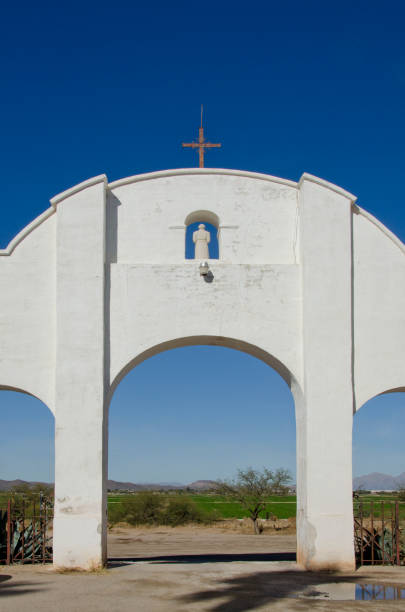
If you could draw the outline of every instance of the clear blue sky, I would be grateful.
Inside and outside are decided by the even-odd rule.
[[[405,5],[402,1],[367,0],[324,2],[156,2],[150,5],[131,2],[7,3],[2,10],[0,126],[1,146],[0,248],[47,206],[50,197],[86,178],[105,172],[110,180],[146,171],[197,165],[197,153],[181,148],[181,142],[196,139],[200,104],[204,103],[207,138],[224,146],[207,154],[206,165],[264,172],[295,180],[306,171],[336,183],[357,195],[358,202],[405,241],[404,171]],[[250,357],[222,349],[188,348],[157,356],[133,371],[118,389],[112,404],[110,475],[116,479],[159,480],[189,480],[229,475],[238,467],[249,464],[294,467],[294,422],[290,394],[282,381],[267,367]],[[49,416],[37,401],[4,392],[0,394],[0,478],[49,479]],[[405,470],[405,459],[399,434],[404,431],[405,415],[403,395],[381,397],[362,408],[355,422],[355,475],[375,470],[397,473]],[[209,405],[204,408],[198,401],[195,387],[176,377],[179,370],[189,367],[210,369]],[[162,445],[157,421],[172,429]],[[149,450],[149,459],[139,471],[138,456]],[[143,407],[132,405],[135,391]],[[163,388],[171,390],[162,406]]]

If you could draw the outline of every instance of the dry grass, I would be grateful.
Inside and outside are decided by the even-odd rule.
[[[72,574],[79,575],[77,574],[88,575],[102,575],[107,574],[107,568],[98,564],[94,564],[89,566],[89,568],[85,569],[78,567],[72,567],[60,566],[53,569],[54,572],[60,574]]]
[[[296,534],[296,524],[295,517],[285,519],[280,519],[275,521],[269,520],[259,520],[259,523],[263,530],[262,533],[266,535],[281,535]],[[231,519],[219,521],[215,524],[215,528],[221,530],[223,533],[228,532],[253,535],[253,528],[252,521],[248,518],[243,519]]]
[[[252,535],[253,531],[252,521],[248,518],[243,519],[223,519],[215,522],[209,525],[204,525],[199,523],[195,524],[191,523],[187,525],[173,527],[165,525],[139,525],[136,529],[146,532],[153,532],[160,529],[167,533],[211,532],[230,533]],[[287,519],[280,519],[275,521],[269,520],[260,520],[260,523],[263,528],[263,534],[268,535],[288,535],[296,533],[296,521],[295,516]],[[109,527],[109,532],[114,535],[127,534],[127,529],[134,529],[134,527],[125,522],[121,522]]]

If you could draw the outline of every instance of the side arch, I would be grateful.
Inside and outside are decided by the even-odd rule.
[[[377,393],[375,393],[366,398],[357,408],[356,406],[356,413],[366,404],[372,400],[377,397],[394,393],[398,393],[405,392],[405,385],[393,388],[386,389],[381,391]]]
[[[34,398],[40,401],[50,412],[54,417],[55,415],[54,408],[38,394],[32,393],[25,389],[18,387],[2,384],[0,382],[0,391],[8,391],[17,392]]]

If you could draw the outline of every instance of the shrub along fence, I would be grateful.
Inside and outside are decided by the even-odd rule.
[[[19,563],[43,563],[52,561],[52,536],[53,500],[39,494],[38,498],[19,496],[15,496],[10,499],[0,509],[0,563],[4,564]]]

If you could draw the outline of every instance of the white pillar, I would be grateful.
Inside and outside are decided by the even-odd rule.
[[[57,213],[57,287],[56,291],[57,331],[55,391],[56,416],[55,441],[55,507],[54,530],[54,566],[92,568],[104,564],[106,560],[105,462],[106,448],[104,441],[106,426],[104,415],[105,391],[104,289],[105,235],[105,176],[100,176],[56,197]]]
[[[354,563],[352,492],[352,428],[353,406],[352,365],[352,254],[351,207],[354,197],[344,191],[305,174],[300,183],[300,247],[302,271],[304,396],[298,409],[297,430],[298,497],[297,512],[298,539],[297,544],[297,562],[308,569],[322,569],[353,570]]]

